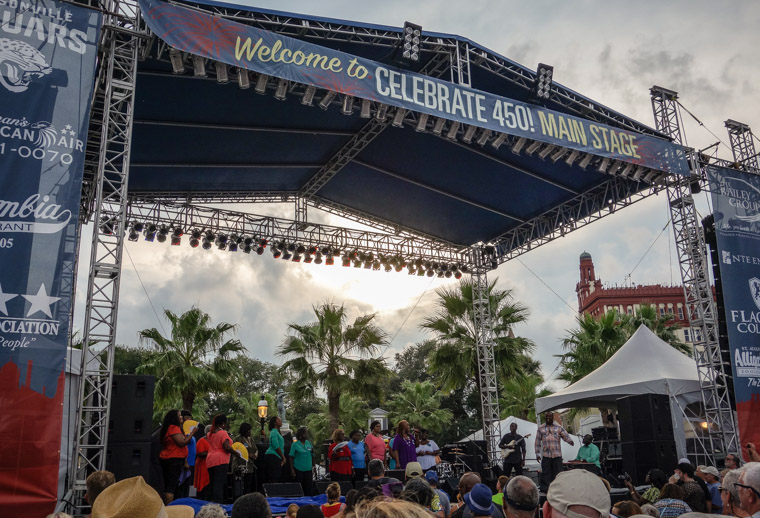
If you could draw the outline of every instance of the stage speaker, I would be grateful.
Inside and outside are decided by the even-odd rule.
[[[109,430],[108,443],[135,442],[150,441],[153,407],[154,388],[155,380],[154,376],[132,375],[114,375],[112,380],[111,409],[109,419]]]
[[[351,481],[337,481],[341,489],[341,495],[344,496],[352,489],[354,489],[353,485]],[[315,483],[318,494],[324,494],[327,488],[331,483],[330,481],[316,481]],[[386,476],[390,476],[386,471]],[[403,483],[403,477],[401,480]]]
[[[440,482],[439,487],[448,494],[452,502],[456,502],[455,498],[458,491],[458,486],[460,477],[453,477],[444,479]]]
[[[284,497],[291,498],[302,497],[304,496],[302,487],[300,483],[291,482],[293,483],[267,483],[263,484],[264,493],[266,497]]]
[[[150,455],[151,445],[150,441],[143,441],[139,442],[129,442],[109,443],[106,452],[106,469],[114,474],[116,481],[137,476],[142,476],[147,482],[150,477]]]
[[[652,394],[642,394],[644,395],[629,396],[617,399],[618,415],[621,433],[621,442],[660,441],[670,441],[674,440],[669,400],[667,396]]]
[[[401,470],[395,469],[393,470],[387,470],[385,471],[385,475],[386,477],[395,478],[402,482],[406,481],[405,480],[405,470]]]
[[[629,474],[633,481],[634,485],[643,485],[648,471],[654,468],[658,468],[667,473],[671,472],[677,466],[678,460],[676,449],[675,440],[650,441],[624,442],[621,445],[623,458],[622,463],[623,471]]]

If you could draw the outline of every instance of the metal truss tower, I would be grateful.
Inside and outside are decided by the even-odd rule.
[[[711,449],[707,453],[712,459],[724,457],[728,453],[738,453],[739,447],[735,422],[728,391],[726,373],[729,368],[722,360],[718,341],[718,320],[708,274],[705,240],[694,203],[690,185],[696,180],[701,182],[704,177],[697,155],[692,149],[689,154],[693,177],[673,178],[667,184],[667,193],[679,263],[690,325],[701,330],[701,336],[695,336],[694,351],[699,379],[702,387],[702,395]],[[655,85],[650,92],[656,127],[660,131],[672,137],[676,143],[684,145],[676,92]]]
[[[87,164],[98,168],[90,173],[94,178],[94,210],[91,218],[94,223],[82,348],[82,374],[79,389],[75,443],[65,502],[74,515],[85,514],[85,479],[92,471],[105,469],[109,415],[123,243],[126,227],[127,185],[138,52],[141,40],[139,12],[136,2],[115,0],[107,3],[101,42],[100,69],[91,114],[88,155],[94,159],[97,145],[97,162]]]
[[[734,159],[740,169],[745,169],[751,172],[760,173],[760,161],[756,152],[753,140],[754,136],[749,126],[745,124],[729,119],[724,122],[729,135],[730,143]]]

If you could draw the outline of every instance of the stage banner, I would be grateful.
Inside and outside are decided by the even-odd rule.
[[[740,441],[743,446],[750,442],[760,445],[760,176],[730,169],[708,166],[707,173],[712,196],[719,256],[719,263],[732,365]],[[748,458],[744,448],[744,459]]]
[[[64,370],[72,302],[79,206],[81,195],[84,155],[101,17],[98,12],[55,0],[0,0],[0,516],[43,516],[53,511],[56,499],[63,402]]]
[[[598,123],[416,73],[221,18],[207,13],[167,4],[158,0],[139,0],[147,24],[157,36],[179,50],[275,77],[336,91],[341,93],[496,131],[532,139],[672,173],[688,176],[689,172],[683,148],[668,141]]]

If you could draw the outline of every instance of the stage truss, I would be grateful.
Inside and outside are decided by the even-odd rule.
[[[580,193],[563,205],[524,222],[490,242],[463,247],[318,197],[318,190],[389,124],[372,118],[299,192],[234,192],[205,195],[182,193],[145,193],[129,198],[127,188],[138,58],[145,57],[154,43],[168,56],[169,48],[164,42],[155,42],[143,23],[135,0],[111,0],[97,6],[106,12],[102,34],[99,75],[94,97],[88,138],[82,202],[82,223],[94,220],[83,342],[83,376],[79,396],[76,440],[66,496],[61,506],[79,516],[87,510],[83,498],[87,473],[105,468],[113,359],[124,239],[132,222],[139,220],[161,225],[256,237],[270,243],[284,241],[342,250],[358,250],[402,258],[407,265],[416,261],[453,265],[472,276],[483,428],[491,464],[498,462],[497,444],[501,434],[491,316],[487,301],[488,271],[507,261],[667,188],[673,216],[682,232],[676,232],[687,298],[695,309],[693,325],[713,326],[702,336],[715,337],[714,314],[706,325],[705,315],[710,306],[698,297],[705,279],[704,240],[694,233],[693,211],[677,200],[691,200],[688,183],[660,172],[635,170],[619,162],[604,168],[609,177],[594,189]],[[532,87],[535,74],[501,57],[457,39],[424,36],[422,47],[436,56],[421,72],[468,86],[473,63],[527,90]],[[217,15],[278,33],[315,40],[336,39],[389,47],[399,45],[400,32],[218,7],[202,6]],[[585,118],[648,134],[653,131],[554,83],[551,93],[552,101]],[[199,205],[200,203],[294,203],[293,220],[255,215]],[[308,222],[308,206],[372,227],[373,231],[362,231]],[[724,395],[717,389],[709,389],[704,398],[712,404],[712,421],[719,425],[728,424],[723,408]],[[669,105],[659,110],[658,129],[674,136]],[[738,151],[747,161],[752,133],[737,130]],[[401,114],[402,124],[419,124],[419,114],[410,111]],[[706,353],[698,362],[701,374],[714,358]],[[735,445],[735,426],[732,434],[721,433],[718,439]],[[555,147],[552,152],[564,157],[576,152]],[[644,189],[625,178],[647,180]],[[522,146],[516,138],[508,137],[505,144]],[[699,167],[696,155],[692,154],[692,162]]]

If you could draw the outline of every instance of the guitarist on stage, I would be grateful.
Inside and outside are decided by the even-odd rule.
[[[516,475],[522,475],[525,462],[526,452],[525,440],[522,435],[517,434],[517,423],[513,422],[510,425],[510,432],[504,435],[499,444],[500,449],[510,448],[514,450],[503,459],[503,474],[510,477],[513,467]]]

